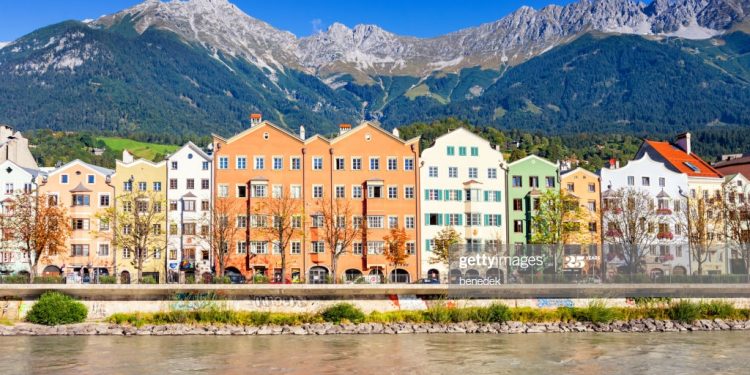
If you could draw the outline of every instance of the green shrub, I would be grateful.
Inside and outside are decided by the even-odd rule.
[[[448,323],[452,321],[451,311],[445,304],[439,303],[430,307],[424,311],[424,316],[426,321],[434,323]]]
[[[61,276],[35,276],[34,279],[33,283],[36,284],[61,284],[65,283],[65,278]]]
[[[84,321],[87,316],[87,309],[82,303],[77,301],[71,297],[58,292],[45,292],[40,298],[32,307],[26,317],[27,320],[32,323],[48,325],[55,325],[77,323]]]
[[[687,323],[691,323],[700,317],[700,308],[699,304],[695,303],[685,300],[681,300],[680,302],[674,303],[669,307],[668,314],[671,320],[683,322]]]
[[[212,278],[211,282],[214,284],[231,284],[231,278],[228,276],[225,276],[221,277],[216,277]]]
[[[618,310],[612,308],[608,308],[602,301],[593,301],[585,308],[573,308],[572,311],[573,318],[579,321],[587,321],[597,323],[611,322],[619,318]]]
[[[186,284],[195,284],[196,282],[195,276],[191,276],[186,276],[185,280]]]
[[[497,303],[493,303],[493,304],[486,308],[487,317],[486,322],[500,323],[505,322],[511,320],[510,308],[506,305]]]
[[[253,276],[252,281],[255,284],[265,284],[269,283],[269,278],[264,275],[260,274],[256,274],[258,275]]]
[[[140,284],[156,284],[158,283],[155,277],[150,275],[148,276],[143,276],[141,281]]]
[[[116,284],[117,280],[117,277],[115,276],[103,275],[98,277],[98,283],[101,284]]]
[[[711,319],[717,318],[726,319],[737,319],[742,317],[739,311],[732,303],[725,301],[711,301],[707,302],[702,302],[699,304],[700,316]]]
[[[359,323],[365,321],[365,314],[358,308],[352,304],[346,303],[339,303],[324,309],[320,314],[324,321],[328,322],[339,323],[343,320],[347,320],[353,323]]]
[[[17,274],[15,275],[9,275],[1,277],[0,278],[0,283],[7,284],[24,284],[29,283],[29,276],[27,275],[23,275]]]

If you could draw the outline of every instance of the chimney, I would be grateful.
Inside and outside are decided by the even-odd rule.
[[[400,134],[398,128],[395,128],[392,130],[392,134],[396,137],[400,137]]]
[[[343,123],[339,125],[339,131],[340,129],[339,135],[343,135],[350,131],[352,127],[350,124]]]
[[[690,132],[686,132],[677,136],[676,145],[684,151],[689,155],[691,155],[691,134]]]
[[[250,115],[250,123],[251,127],[253,127],[260,124],[262,121],[262,115],[258,113],[254,113]]]
[[[299,137],[303,140],[305,140],[305,130],[304,126],[301,125],[299,131]]]
[[[125,164],[129,164],[133,162],[134,160],[133,155],[126,149],[124,149],[122,155],[122,162]]]
[[[612,169],[618,169],[619,167],[619,162],[617,159],[613,158],[612,157],[609,161],[609,168]]]

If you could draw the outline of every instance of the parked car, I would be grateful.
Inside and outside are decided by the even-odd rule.
[[[245,277],[243,275],[239,274],[227,274],[232,284],[244,284],[246,281]]]
[[[417,281],[418,284],[440,284],[440,280],[436,278],[422,278]]]

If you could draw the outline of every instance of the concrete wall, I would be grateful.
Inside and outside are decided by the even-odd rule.
[[[211,307],[218,307],[252,311],[295,312],[316,312],[328,306],[341,302],[353,303],[364,311],[422,310],[439,303],[460,307],[483,306],[498,302],[515,307],[555,308],[560,307],[585,307],[594,300],[603,302],[607,305],[623,307],[634,306],[633,297],[670,297],[696,300],[715,299],[731,300],[737,307],[750,307],[750,286],[734,284],[716,285],[688,285],[675,286],[630,285],[622,286],[570,286],[546,285],[487,288],[405,285],[348,286],[328,285],[321,286],[309,285],[276,286],[272,285],[248,286],[178,285],[109,285],[103,286],[53,285],[41,287],[36,285],[5,285],[0,288],[0,319],[16,320],[24,316],[41,293],[48,290],[57,290],[81,299],[89,310],[89,320],[101,320],[115,313],[193,310]]]

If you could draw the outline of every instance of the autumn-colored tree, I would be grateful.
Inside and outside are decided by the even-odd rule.
[[[341,198],[332,199],[324,198],[318,203],[321,209],[322,219],[322,237],[324,242],[331,252],[331,269],[334,282],[338,282],[337,276],[337,266],[339,257],[349,251],[354,241],[363,237],[366,231],[365,227],[359,223],[355,223],[354,216],[355,216],[351,201]]]
[[[724,225],[724,203],[721,195],[710,196],[709,194],[704,195],[700,188],[696,193],[694,197],[687,198],[687,206],[685,210],[680,210],[680,224],[684,227],[688,240],[692,260],[697,266],[697,274],[702,276],[704,264],[709,261],[710,253],[717,250],[714,247],[721,239],[722,230]]]
[[[432,256],[429,263],[442,263],[447,265],[456,259],[458,252],[456,251],[451,251],[452,247],[460,243],[462,239],[461,234],[452,226],[450,227],[445,227],[438,232],[434,239],[434,246],[432,249]]]
[[[615,191],[609,191],[603,195],[603,207],[604,243],[609,246],[609,251],[622,257],[626,267],[632,275],[639,272],[644,264],[644,257],[652,244],[657,243],[657,232],[651,229],[658,223],[657,213],[654,207],[654,199],[648,192],[630,188],[622,188]]]
[[[276,195],[266,198],[257,198],[258,202],[255,207],[257,215],[268,215],[272,220],[271,225],[262,227],[258,229],[265,238],[278,244],[281,258],[281,274],[282,282],[286,281],[287,271],[287,248],[292,239],[302,233],[302,203],[300,199],[291,197],[293,196],[282,191]]]
[[[746,274],[750,274],[750,199],[745,198],[750,196],[750,191],[747,186],[730,185],[728,182],[723,189],[725,191],[726,205],[725,231],[727,236],[726,240],[732,252],[732,258],[742,260]]]
[[[215,198],[209,216],[203,226],[208,228],[207,231],[201,231],[200,237],[208,242],[217,267],[217,276],[223,278],[230,255],[236,251],[236,243],[235,238],[239,230],[237,223],[236,217],[242,213],[240,205],[234,200],[227,198]]]
[[[63,254],[67,251],[66,240],[72,231],[69,217],[65,208],[57,202],[56,197],[47,195],[17,194],[6,208],[7,218],[5,223],[13,232],[16,240],[21,243],[21,251],[28,263],[31,280],[37,275],[37,267],[40,259],[47,259],[52,256]]]
[[[407,252],[407,243],[410,239],[406,229],[402,227],[403,228],[392,228],[389,234],[383,237],[385,243],[384,250],[384,254],[389,263],[395,268],[404,264],[409,255]]]
[[[137,279],[139,283],[143,281],[143,268],[145,262],[163,252],[166,246],[166,236],[162,225],[166,223],[165,200],[163,195],[155,192],[137,191],[129,191],[118,195],[116,205],[108,208],[98,215],[99,219],[109,222],[114,235],[112,242],[114,246],[132,251],[131,263],[137,271]]]

